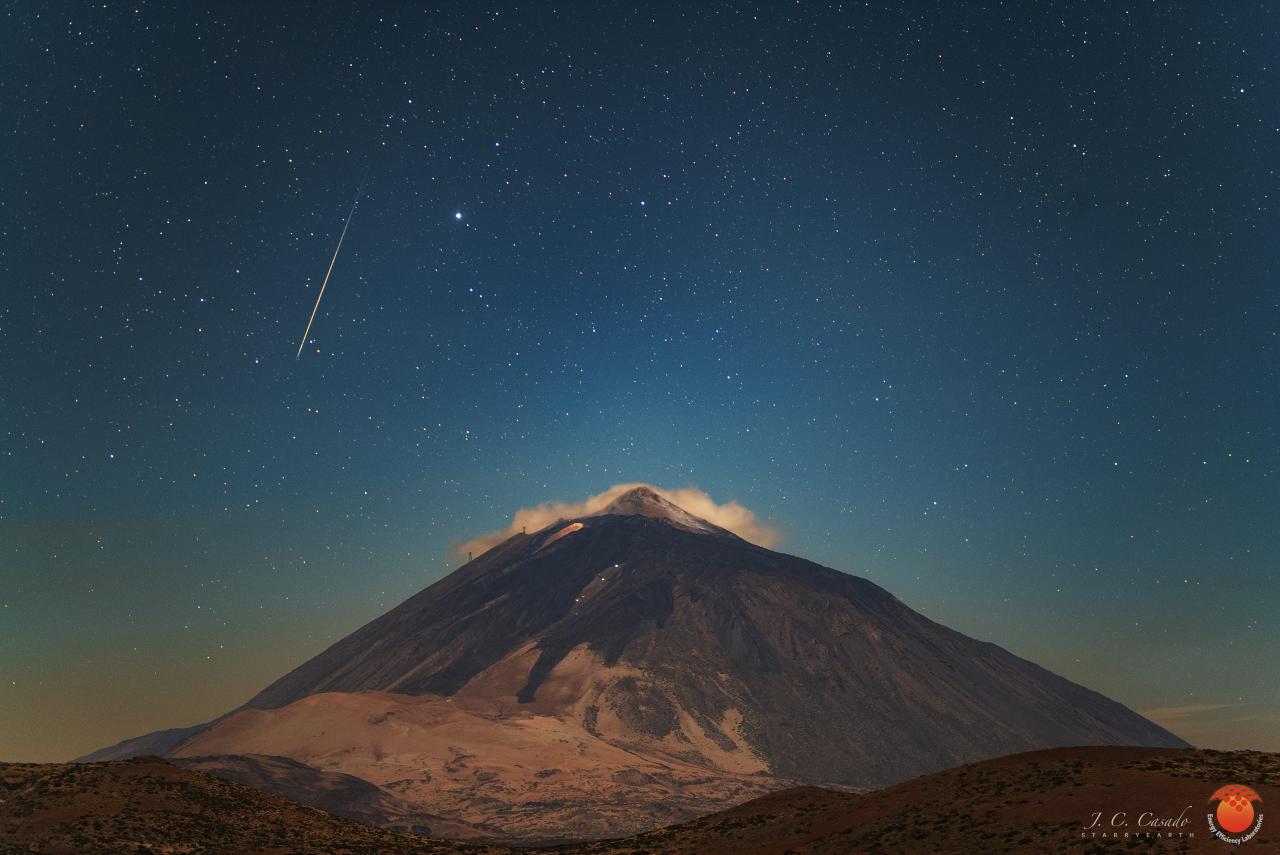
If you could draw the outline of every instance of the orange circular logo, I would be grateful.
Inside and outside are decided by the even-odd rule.
[[[1210,828],[1216,837],[1235,843],[1242,842],[1252,837],[1261,823],[1261,798],[1253,788],[1239,784],[1229,784],[1221,787],[1212,794],[1209,804],[1212,811],[1209,817]]]

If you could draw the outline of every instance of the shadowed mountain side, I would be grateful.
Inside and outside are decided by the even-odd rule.
[[[212,722],[187,727],[167,729],[128,739],[77,758],[73,762],[82,763],[122,760],[145,756],[160,756],[168,753],[184,740],[210,726]]]

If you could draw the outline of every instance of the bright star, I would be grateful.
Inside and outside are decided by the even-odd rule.
[[[460,222],[463,218],[463,214],[460,212],[455,212],[454,215],[454,219]]]

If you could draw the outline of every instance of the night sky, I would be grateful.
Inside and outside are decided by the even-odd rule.
[[[1155,717],[1198,745],[1280,749],[1280,405],[1280,186],[1280,10],[1270,3],[744,4],[465,4],[427,11],[400,4],[81,4],[9,2],[0,36],[0,760],[62,760],[149,730],[204,721],[241,703],[269,681],[459,565],[456,547],[541,500],[579,501],[620,481],[700,487],[718,501],[738,500],[783,534],[778,548],[871,578],[929,617],[1002,646]],[[358,186],[366,184],[301,358],[294,355]]]

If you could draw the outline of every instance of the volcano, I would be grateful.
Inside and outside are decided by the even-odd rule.
[[[600,512],[511,537],[264,688],[241,708],[205,726],[130,741],[91,756],[100,760],[153,751],[176,757],[272,755],[369,780],[408,804],[499,839],[559,840],[642,830],[706,813],[783,786],[802,783],[863,790],[998,755],[1059,746],[1122,745],[1185,747],[1184,741],[1112,700],[985,642],[977,641],[929,620],[867,580],[747,542],[642,487],[624,493]]]

